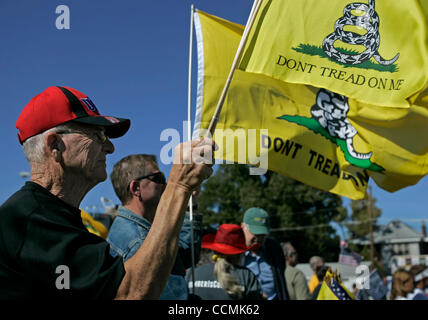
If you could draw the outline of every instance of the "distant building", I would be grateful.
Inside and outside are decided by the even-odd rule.
[[[393,273],[399,268],[403,268],[407,270],[408,270],[412,267],[411,266],[420,264],[427,265],[428,267],[428,255],[397,255],[392,257],[390,266],[391,270],[391,273]]]
[[[403,222],[399,220],[394,220],[386,225],[379,226],[377,230],[373,232],[375,251],[381,254],[382,259],[387,272],[392,273],[399,267],[405,267],[411,264],[421,263],[426,264],[425,254],[428,254],[428,239],[424,223],[422,221],[422,233],[416,230]],[[368,234],[367,236],[357,239],[348,240],[350,243],[363,246],[370,245],[370,238]]]

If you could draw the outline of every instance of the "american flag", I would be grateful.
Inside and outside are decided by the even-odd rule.
[[[347,293],[337,281],[333,278],[331,280],[330,287],[331,291],[337,296],[339,300],[352,300]]]
[[[360,265],[361,259],[362,261],[362,256],[354,252],[348,248],[342,246],[341,249],[341,251],[339,257],[339,263],[342,264],[352,266],[356,266]]]

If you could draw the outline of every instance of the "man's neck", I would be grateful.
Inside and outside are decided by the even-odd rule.
[[[56,172],[45,167],[39,166],[40,167],[32,166],[31,171],[30,181],[38,184],[48,190],[52,194],[73,207],[79,208],[81,201],[93,186],[84,181],[75,175],[71,174],[67,176],[64,172]]]
[[[137,199],[133,199],[129,204],[124,205],[124,207],[136,214],[144,218],[150,222],[151,223],[153,223],[154,217],[156,212],[156,208],[154,209],[145,205]]]
[[[89,190],[84,190],[81,183],[59,184],[53,181],[49,181],[45,179],[30,178],[30,182],[31,181],[38,184],[43,187],[47,190],[52,194],[68,204],[76,208],[79,208],[81,202],[84,197]]]

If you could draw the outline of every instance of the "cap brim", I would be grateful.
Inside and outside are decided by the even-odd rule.
[[[270,233],[268,228],[264,226],[249,225],[250,232],[255,235],[268,235]]]
[[[101,126],[105,127],[105,131],[106,135],[110,138],[117,138],[122,136],[129,130],[130,126],[130,119],[112,117],[106,116],[99,116],[90,116],[74,119],[71,121],[85,124]]]

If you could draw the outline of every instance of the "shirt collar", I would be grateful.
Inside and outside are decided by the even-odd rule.
[[[138,215],[129,209],[123,206],[119,206],[118,210],[117,211],[117,215],[123,218],[133,221],[142,227],[150,229],[151,225],[151,223],[146,219],[141,216]]]

